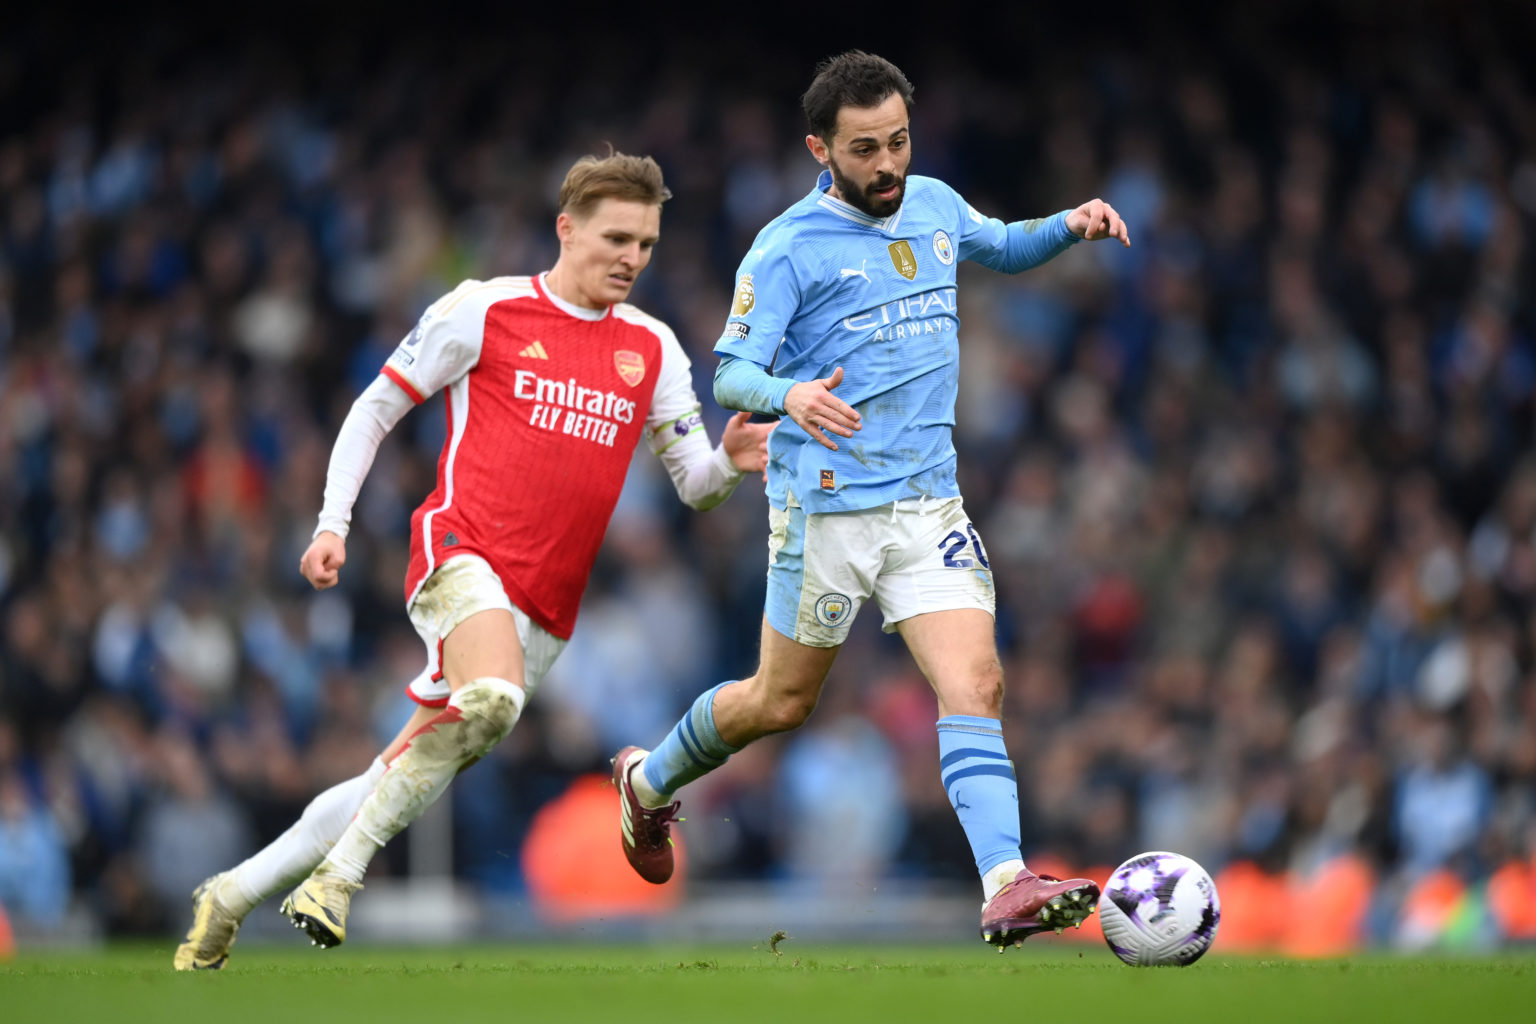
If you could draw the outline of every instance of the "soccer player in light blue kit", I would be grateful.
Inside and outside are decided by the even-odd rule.
[[[755,739],[800,726],[814,709],[825,677],[861,606],[872,597],[884,616],[884,630],[899,632],[938,696],[941,777],[972,847],[983,884],[982,938],[1002,950],[1034,933],[1080,923],[1092,913],[1100,892],[1092,880],[1037,877],[1022,862],[1016,780],[1000,728],[1003,680],[995,639],[995,591],[986,552],[961,503],[952,440],[960,348],[955,269],[966,259],[1009,273],[1040,265],[1081,239],[1130,239],[1113,207],[1097,199],[1043,220],[1006,223],[981,215],[941,180],[909,175],[911,86],[899,69],[882,58],[854,50],[823,62],[803,99],[810,152],[824,168],[814,191],[762,229],[741,266],[731,314],[720,342],[714,395],[723,406],[785,417],[771,436],[768,488],[770,503],[769,571],[760,665],[756,674],[706,691],[653,752],[626,746],[613,760],[625,854],[642,878],[663,883],[674,870],[669,831],[678,807],[671,795]]]

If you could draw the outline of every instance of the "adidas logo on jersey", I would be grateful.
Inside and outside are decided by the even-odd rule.
[[[548,360],[549,356],[541,341],[537,340],[523,349],[518,354],[524,357]]]

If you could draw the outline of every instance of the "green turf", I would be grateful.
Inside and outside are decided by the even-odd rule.
[[[239,948],[227,971],[177,975],[168,966],[173,943],[90,952],[24,953],[0,966],[0,1022],[149,1021],[221,1024],[280,1021],[463,1024],[476,1021],[586,1021],[636,1024],[693,1022],[921,1021],[942,1024],[1079,1021],[1131,1024],[1167,1020],[1182,1024],[1339,1021],[1361,1024],[1433,1021],[1439,1024],[1495,1024],[1536,1021],[1536,954],[1475,958],[1404,958],[1377,956],[1317,962],[1211,957],[1187,969],[1140,970],[1123,967],[1101,948],[1033,946],[999,955],[980,945],[933,948],[806,946],[790,940],[774,955],[767,945],[721,943],[710,947],[484,946],[416,951],[363,946],[322,952],[256,945]]]

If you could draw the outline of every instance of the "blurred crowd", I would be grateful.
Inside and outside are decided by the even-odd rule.
[[[1126,23],[1097,47],[1031,43],[1041,15],[994,13],[996,37],[1020,39],[1020,61],[978,61],[971,40],[830,33],[719,46],[659,31],[646,47],[618,32],[573,43],[534,32],[395,34],[386,26],[287,37],[145,28],[132,45],[79,48],[47,22],[0,37],[0,903],[18,925],[44,931],[84,914],[109,935],[176,931],[192,886],[282,831],[317,791],[360,771],[411,710],[402,688],[425,661],[400,602],[409,514],[430,489],[445,427],[440,403],[418,409],[386,440],[357,504],[341,587],[315,595],[296,572],[319,507],[330,443],[349,406],[426,304],[465,278],[538,272],[554,262],[553,194],[573,158],[606,145],[657,157],[675,194],[635,303],[672,324],[690,354],[713,436],[725,422],[709,388],[736,265],[759,227],[814,184],[797,98],[819,56],[859,44],[893,58],[916,83],[913,171],[944,177],[981,212],[1017,220],[1104,197],[1125,216],[1134,247],[1084,246],[1017,278],[968,267],[961,276],[962,395],[955,432],[964,494],[997,573],[1009,744],[1018,772],[1026,856],[1084,867],[1159,848],[1300,883],[1344,861],[1367,873],[1362,941],[1433,946],[1447,933],[1409,914],[1428,879],[1452,887],[1475,941],[1536,940],[1536,342],[1536,80],[1529,61],[1536,17],[1518,5],[1432,5],[1392,22],[1285,3],[1266,13]],[[685,510],[653,457],[638,455],[570,646],[513,735],[452,789],[458,877],[493,894],[523,889],[519,847],[536,812],[624,743],[654,744],[699,691],[754,667],[766,562],[766,504],[756,479],[708,515]],[[861,620],[806,728],[756,745],[684,795],[691,876],[856,885],[894,878],[975,879],[970,854],[938,779],[933,697],[900,644]],[[375,870],[407,872],[406,843],[394,843]]]

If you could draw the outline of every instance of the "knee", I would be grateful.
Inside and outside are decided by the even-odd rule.
[[[781,697],[767,709],[765,724],[770,732],[784,732],[799,728],[809,718],[816,705],[815,698],[795,697]]]
[[[975,667],[965,678],[949,688],[949,693],[941,695],[949,713],[971,715],[982,717],[1001,717],[1004,692],[1003,672],[999,662],[994,660],[990,663]]]
[[[754,688],[758,691],[755,699],[757,727],[762,734],[779,733],[793,730],[804,724],[816,707],[818,695],[813,691],[783,690],[768,686],[762,679],[756,679]]]
[[[525,698],[523,690],[508,680],[490,677],[481,677],[472,681],[456,693],[450,701],[450,705],[459,709],[466,727],[466,746],[482,754],[492,747],[512,729],[521,713]]]
[[[977,687],[977,697],[1000,713],[1002,709],[1005,690],[1002,666],[994,659],[991,664],[986,666],[978,678]]]

